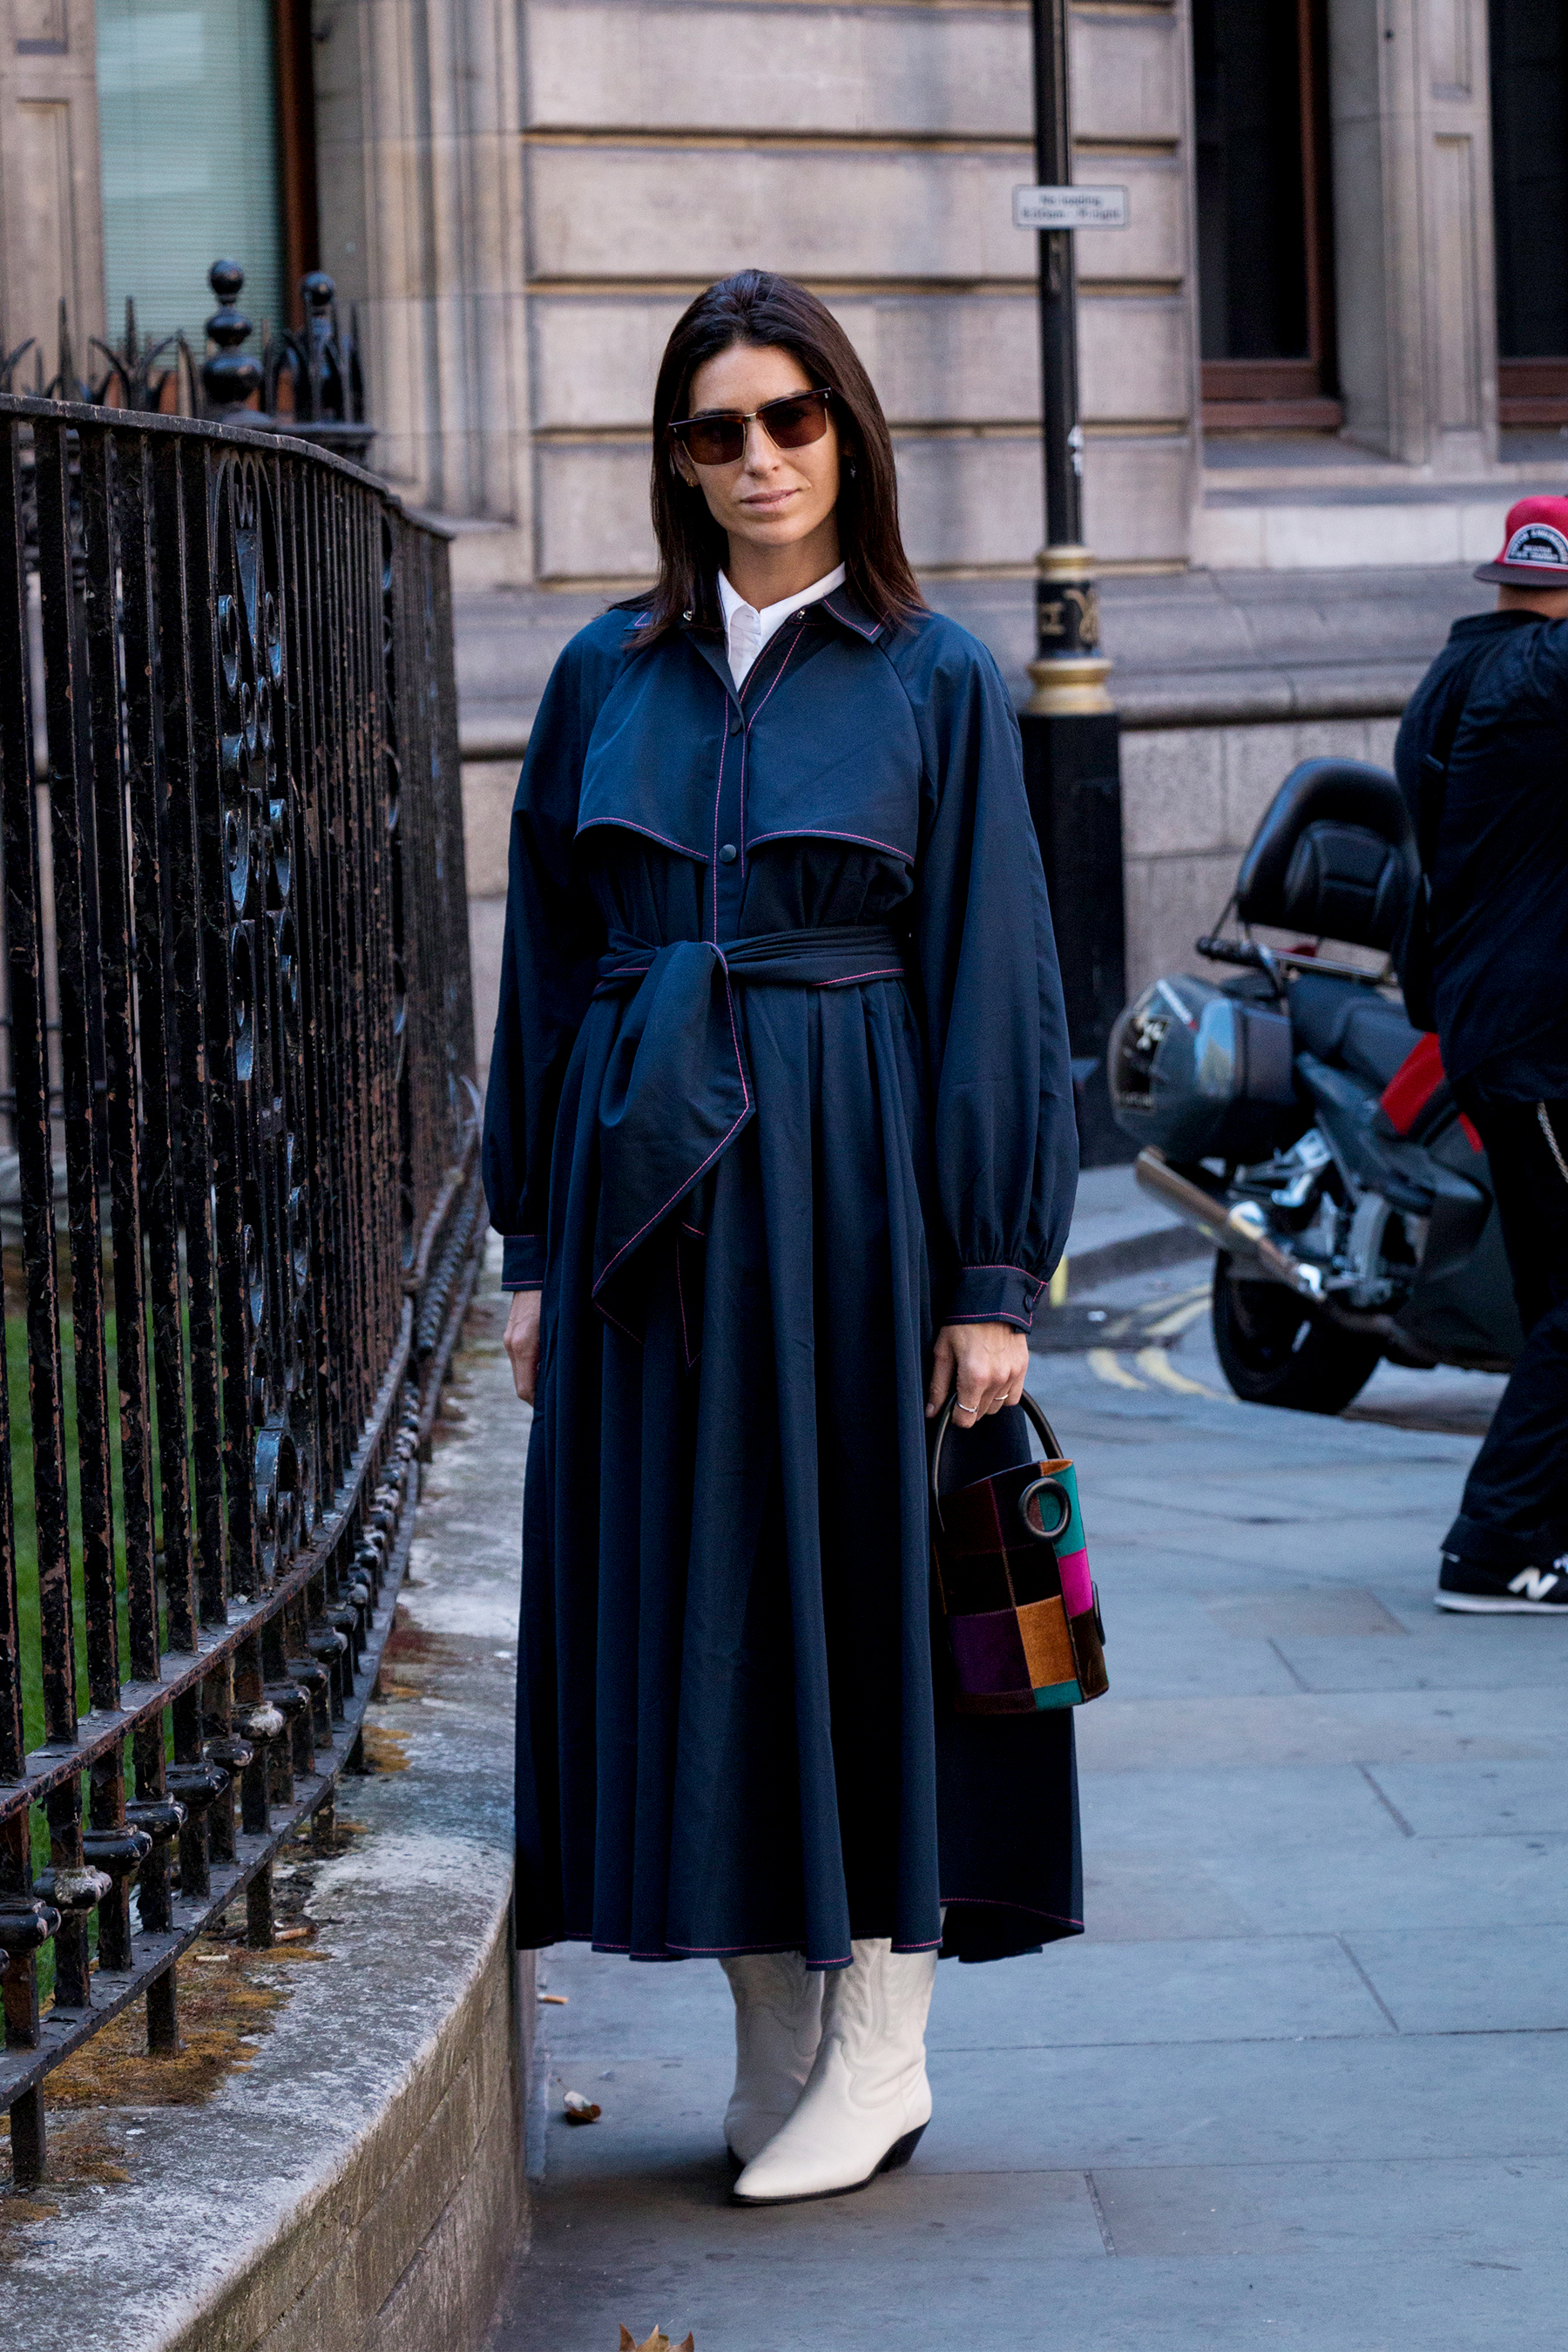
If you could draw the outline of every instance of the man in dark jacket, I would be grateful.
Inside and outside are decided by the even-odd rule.
[[[1415,819],[1423,786],[1441,798],[1431,877],[1432,1002],[1446,1073],[1487,1148],[1526,1341],[1443,1546],[1436,1605],[1459,1612],[1549,1613],[1568,1610],[1568,498],[1530,498],[1510,509],[1503,552],[1474,575],[1499,587],[1497,610],[1460,621],[1411,702],[1399,732],[1394,765]]]

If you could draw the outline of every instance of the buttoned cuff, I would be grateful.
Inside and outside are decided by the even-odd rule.
[[[545,1268],[545,1241],[541,1235],[503,1235],[503,1252],[500,1285],[503,1290],[516,1291],[542,1287]]]
[[[959,1274],[943,1322],[952,1324],[994,1320],[1008,1323],[1026,1334],[1032,1328],[1035,1308],[1046,1286],[1045,1279],[1012,1265],[992,1265],[964,1267]]]

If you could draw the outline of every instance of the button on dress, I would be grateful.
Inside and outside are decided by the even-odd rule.
[[[1066,1030],[1043,875],[1024,791],[1016,717],[991,655],[942,615],[879,625],[844,585],[786,621],[735,691],[721,631],[694,621],[641,648],[636,610],[607,612],[566,646],[542,701],[514,803],[500,1000],[485,1116],[484,1174],[509,1286],[542,1284],[542,1354],[525,1492],[517,1759],[518,1936],[526,1948],[569,1937],[647,1960],[798,1948],[816,1968],[846,1963],[853,1937],[993,1958],[1079,1929],[1080,1874],[1071,1716],[954,1717],[930,1570],[923,1399],[932,1339],[942,1322],[999,1319],[1026,1331],[1069,1224],[1078,1158]],[[999,1414],[950,1448],[961,1480],[1033,1451],[1022,1415]]]

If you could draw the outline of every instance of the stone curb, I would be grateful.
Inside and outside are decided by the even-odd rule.
[[[161,2338],[156,2352],[465,2352],[481,2343],[506,2270],[517,2248],[524,2212],[509,1885],[460,1996],[409,2068],[407,2078],[331,2172],[280,2217],[271,2236],[189,2321]]]

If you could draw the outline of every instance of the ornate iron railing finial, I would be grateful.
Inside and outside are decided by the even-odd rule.
[[[107,362],[105,372],[86,395],[96,405],[110,405],[142,413],[159,413],[164,409],[164,395],[173,381],[175,394],[174,413],[195,411],[195,361],[184,335],[177,332],[156,341],[139,339],[133,298],[126,297],[124,335],[118,349],[94,337],[89,346]],[[154,373],[156,363],[169,352],[174,354],[169,365]],[[121,397],[110,397],[117,386]]]
[[[208,282],[220,305],[205,322],[207,337],[216,347],[204,361],[200,371],[206,413],[215,419],[255,424],[262,421],[255,413],[243,419],[237,415],[263,387],[263,368],[258,358],[241,349],[252,331],[252,320],[236,306],[246,276],[239,263],[220,257],[209,268]]]
[[[363,464],[374,432],[367,422],[356,313],[351,307],[347,331],[340,324],[332,278],[320,270],[309,273],[300,281],[306,319],[303,330],[287,331],[272,339],[266,354],[263,382],[263,404],[279,427]]]

